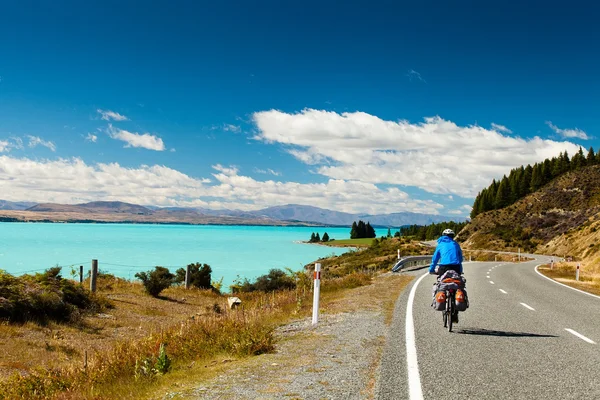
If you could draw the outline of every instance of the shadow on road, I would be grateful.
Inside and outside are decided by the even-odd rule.
[[[481,329],[460,329],[455,332],[460,334],[475,335],[489,336],[508,337],[559,337],[555,335],[536,334],[532,333],[518,332],[504,331]]]

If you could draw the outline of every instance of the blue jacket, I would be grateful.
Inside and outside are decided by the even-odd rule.
[[[438,240],[436,249],[432,258],[432,262],[428,272],[434,273],[436,265],[460,265],[460,273],[462,273],[462,264],[463,258],[462,251],[458,243],[448,236],[441,236]]]

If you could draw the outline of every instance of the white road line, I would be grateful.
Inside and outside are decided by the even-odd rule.
[[[540,272],[539,273],[538,267],[546,264],[540,264],[535,267],[535,271],[541,276],[551,281],[552,282],[568,288],[587,295],[600,299],[600,296],[590,293],[584,291],[579,289],[574,288],[565,284],[558,282],[544,275]]]
[[[494,284],[494,282],[492,281],[488,281],[491,283],[489,284]]]
[[[499,289],[499,291],[505,294],[507,294],[507,292],[505,290],[501,289]]]
[[[486,276],[487,279],[491,279],[490,278],[489,274],[488,276]]]
[[[594,341],[575,331],[571,329],[567,328],[565,328],[565,330],[574,335],[587,342],[591,344],[596,344]]]
[[[407,305],[405,326],[406,330],[405,334],[406,340],[407,369],[408,373],[409,399],[412,400],[424,400],[421,384],[418,365],[413,316],[413,308],[414,298],[418,284],[430,273],[426,273],[417,280],[411,289],[409,296]]]
[[[530,310],[534,311],[536,310],[532,307],[526,304],[521,302],[520,304],[524,306],[526,308]]]

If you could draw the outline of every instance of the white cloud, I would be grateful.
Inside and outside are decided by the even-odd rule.
[[[85,138],[86,141],[89,141],[94,143],[98,142],[97,141],[98,136],[91,133],[88,133],[88,134]]]
[[[255,168],[254,171],[261,174],[270,174],[276,176],[281,176],[281,173],[273,170],[271,169],[264,170],[262,169]]]
[[[453,200],[454,199],[452,195],[449,195],[448,198],[449,200]]]
[[[363,112],[340,113],[310,109],[306,109],[298,113],[290,114],[274,110],[254,113],[252,117],[258,131],[253,139],[271,143],[280,143],[291,154],[304,163],[315,166],[318,173],[332,179],[367,183],[415,186],[432,193],[458,195],[464,197],[473,197],[494,179],[508,173],[511,168],[536,162],[552,157],[565,150],[572,154],[580,147],[570,142],[559,142],[538,138],[526,139],[506,136],[494,130],[489,130],[479,126],[460,126],[439,117],[425,118],[423,123],[412,123],[408,121],[387,121]]]
[[[124,130],[116,128],[109,124],[108,131],[109,136],[114,139],[123,141],[127,143],[124,147],[136,147],[159,151],[165,151],[165,146],[161,138],[147,133],[142,134],[134,133]]]
[[[236,125],[229,124],[225,124],[223,128],[223,130],[232,132],[236,133],[240,133],[241,131],[241,127]]]
[[[0,156],[0,174],[11,179],[0,179],[0,189],[7,200],[24,200],[43,202],[76,203],[97,200],[116,200],[162,206],[195,206],[219,209],[253,210],[275,205],[294,204],[303,204],[349,212],[374,213],[408,211],[439,214],[443,206],[433,201],[412,199],[404,192],[396,188],[381,189],[369,183],[331,179],[324,183],[313,183],[309,184],[268,180],[263,182],[239,174],[237,167],[214,165],[214,185],[209,178],[195,178],[165,166],[142,166],[135,168],[126,168],[117,163],[89,165],[79,158],[50,160],[37,160]]]
[[[40,137],[28,135],[29,140],[29,144],[28,142],[29,147],[35,147],[39,145],[42,146],[46,147],[52,151],[56,151],[56,147],[54,143],[50,141],[46,141],[40,138]]]
[[[406,75],[412,83],[413,80],[417,80],[423,82],[423,83],[427,83],[424,78],[422,78],[421,74],[418,72],[412,69],[408,71]]]
[[[10,150],[10,142],[6,140],[0,140],[0,153],[5,152],[11,151]]]
[[[473,208],[469,205],[464,205],[457,209],[446,212],[450,215],[457,215],[468,216],[470,213],[472,209]]]
[[[491,125],[492,129],[498,132],[507,133],[512,133],[512,130],[503,125],[498,124],[494,123],[491,123]]]
[[[111,121],[109,120],[118,121],[123,121],[130,120],[125,116],[120,114],[109,110],[105,110],[97,109],[97,112],[101,115],[101,119],[104,120]]]
[[[573,129],[560,129],[550,121],[546,121],[546,124],[557,134],[563,137],[568,138],[578,138],[584,140],[588,140],[589,138],[585,132],[577,128]]]
[[[23,140],[19,137],[12,137],[11,139],[13,142],[11,146],[12,147],[16,149],[20,149],[20,150],[24,149],[24,147]]]

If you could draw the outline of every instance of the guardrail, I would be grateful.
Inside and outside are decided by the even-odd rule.
[[[409,267],[418,266],[422,266],[430,264],[432,259],[431,255],[426,256],[411,256],[405,257],[399,260],[392,268],[392,272],[398,272],[405,268]]]

